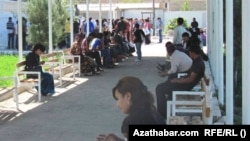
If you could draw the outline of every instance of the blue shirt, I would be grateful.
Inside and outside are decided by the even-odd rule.
[[[101,40],[98,38],[93,38],[95,39],[91,39],[93,40],[91,41],[89,46],[89,50],[95,50],[100,48],[101,46]]]
[[[89,22],[89,33],[95,32],[94,31],[94,24],[91,22]],[[87,23],[85,23],[84,26],[84,31],[86,34],[87,30]]]

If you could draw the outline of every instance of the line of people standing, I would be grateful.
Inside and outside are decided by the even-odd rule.
[[[11,16],[10,18],[9,16],[8,21],[6,24],[6,27],[8,35],[8,44],[7,49],[17,49],[19,48],[18,41],[18,34],[19,36],[18,29],[18,22],[17,20],[15,24],[13,20]],[[28,48],[26,40],[27,34],[27,19],[23,17],[22,20],[22,42],[23,50],[27,50]]]

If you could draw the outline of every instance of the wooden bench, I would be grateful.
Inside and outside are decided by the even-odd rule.
[[[202,86],[201,81],[195,86],[194,87],[192,90],[193,91],[199,91],[203,88],[201,88]],[[183,77],[187,75],[187,73],[178,73],[177,76],[177,78],[179,78]]]
[[[0,81],[4,81],[11,80],[13,81],[14,87],[10,90],[12,91],[13,89],[13,100],[15,101],[16,105],[16,109],[19,110],[19,104],[18,95],[17,84],[17,80],[15,76],[16,75],[12,76],[2,76],[0,77]]]
[[[81,60],[80,55],[72,55],[70,52],[70,48],[66,48],[68,49],[63,49],[62,52],[62,57],[61,57],[63,61],[63,64],[68,64],[73,65],[74,69],[75,69],[75,73],[79,72],[78,73],[79,77],[81,76]]]
[[[73,72],[73,78],[75,81],[75,70],[72,64],[67,64],[63,62],[65,61],[61,58],[61,54],[58,52],[51,52],[53,53],[45,54],[41,55],[41,60],[46,62],[45,63],[43,66],[44,70],[52,73],[55,79],[59,79],[60,85],[61,87],[62,83],[62,80],[63,76],[64,76],[70,72]]]
[[[168,101],[167,104],[168,108],[167,113],[167,124],[204,124],[203,120],[205,114],[203,113],[204,109],[203,111],[204,104],[204,100],[200,100],[202,101]],[[193,117],[199,117],[199,120],[194,121],[190,120]],[[171,111],[172,109],[171,108],[174,107],[179,107],[174,109],[176,110],[172,111]],[[175,115],[177,114],[182,114],[180,115]]]
[[[201,120],[196,122],[196,123],[205,124],[212,124],[211,121],[211,104],[210,97],[211,99],[210,86],[206,84],[208,83],[202,79],[200,83],[201,83],[201,90],[197,91],[173,91],[173,98],[171,101],[167,101],[167,124],[174,124],[173,122],[180,124],[181,122],[179,120],[173,119],[176,118],[180,119],[180,116],[175,116],[178,114],[183,116],[183,115],[188,113],[196,115],[195,114],[199,113],[201,116]],[[183,120],[182,119],[182,124],[186,124],[187,121]],[[176,121],[178,121],[180,122],[176,122]]]
[[[41,74],[40,72],[30,71],[25,71],[25,69],[26,61],[21,61],[16,64],[16,68],[15,75],[14,74],[16,81],[14,82],[16,82],[15,86],[16,90],[20,87],[24,86],[31,87],[37,87],[38,99],[38,101],[41,101]],[[36,78],[27,78],[27,74],[31,74],[39,76]]]

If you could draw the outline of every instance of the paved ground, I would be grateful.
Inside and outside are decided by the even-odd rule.
[[[37,103],[34,98],[23,100],[21,95],[20,98],[20,109],[23,113],[18,113],[9,111],[5,119],[3,114],[0,120],[7,120],[7,122],[0,122],[0,141],[13,141],[15,140],[22,141],[95,141],[96,136],[101,133],[115,133],[121,136],[120,131],[121,123],[125,115],[117,108],[116,103],[112,96],[111,92],[118,79],[124,76],[130,75],[139,77],[148,87],[151,92],[155,93],[155,88],[157,84],[164,81],[165,79],[158,76],[156,68],[156,63],[163,62],[166,54],[164,44],[167,41],[166,38],[162,44],[156,44],[157,40],[153,40],[152,45],[143,45],[142,49],[143,61],[139,62],[135,62],[135,57],[131,57],[120,64],[117,68],[111,69],[106,69],[101,75],[97,76],[85,77],[77,78],[77,82],[65,88],[56,88],[57,94],[51,97],[43,97],[42,103]]]

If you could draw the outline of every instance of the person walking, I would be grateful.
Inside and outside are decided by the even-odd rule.
[[[147,37],[146,36],[142,29],[138,28],[141,26],[139,24],[135,24],[134,38],[133,40],[135,44],[136,48],[137,58],[135,61],[141,61],[142,57],[141,47],[143,42],[143,38]]]
[[[8,34],[8,49],[14,49],[14,42],[15,28],[13,20],[12,22],[12,17],[9,17],[8,22],[7,21],[6,26]]]

